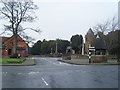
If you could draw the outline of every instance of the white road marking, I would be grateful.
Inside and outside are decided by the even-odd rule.
[[[62,64],[60,61],[59,64]]]
[[[59,64],[66,65],[70,65],[70,64],[59,62]]]
[[[47,85],[45,86],[48,86],[48,83],[43,79],[45,78],[42,78],[43,82]]]
[[[27,74],[38,74],[40,72],[30,72]]]

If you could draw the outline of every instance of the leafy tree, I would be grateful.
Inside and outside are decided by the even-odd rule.
[[[31,49],[31,54],[36,55],[40,55],[41,53],[41,46],[42,42],[39,40],[38,42],[37,40],[37,44],[36,42]]]
[[[50,54],[51,53],[51,49],[52,49],[52,53],[56,52],[55,51],[55,49],[56,41],[54,40],[49,40],[48,43],[48,49],[47,47],[48,51],[47,49],[48,53],[46,54]]]
[[[9,23],[9,25],[4,25],[5,27],[5,31],[4,29],[3,33],[7,33],[12,32],[13,36],[14,36],[13,45],[13,50],[14,54],[16,53],[17,43],[17,34],[23,33],[21,34],[24,35],[25,38],[25,34],[24,30],[32,30],[36,32],[40,32],[40,30],[36,30],[31,28],[23,28],[21,25],[22,22],[31,22],[37,17],[34,17],[32,13],[33,13],[34,10],[38,9],[36,5],[30,0],[1,0],[0,3],[0,7],[1,5],[0,10],[0,15],[3,19],[7,19]],[[27,37],[28,39],[28,36]]]
[[[82,51],[83,38],[82,35],[73,35],[71,38],[71,44],[72,48],[77,52],[75,53],[81,53]]]
[[[58,47],[58,52],[61,53],[65,54],[66,53],[66,49],[69,45],[70,47],[70,42],[67,40],[65,40],[57,39]]]
[[[61,53],[65,54],[66,50],[66,49],[70,44],[70,42],[66,40],[61,40],[59,39],[55,40],[51,40],[47,41],[45,39],[41,42],[42,41],[37,41],[37,43],[35,43],[31,49],[31,54],[35,55],[39,55],[42,54],[43,55],[52,53],[51,52],[51,48],[52,50],[53,55],[55,52],[56,46],[56,42],[57,40],[58,46],[58,52]]]
[[[48,45],[49,45],[47,41],[44,39],[41,45],[41,53],[43,54],[47,54],[48,52]]]
[[[115,30],[117,31],[112,31],[108,33],[107,37],[108,41],[107,42],[108,50],[110,55],[116,55],[118,58],[119,61],[120,57],[120,30]]]

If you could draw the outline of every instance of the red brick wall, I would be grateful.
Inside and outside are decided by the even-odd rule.
[[[12,49],[12,55],[13,53],[13,37],[14,39],[13,35],[12,37],[8,39],[8,40],[3,43],[8,46],[3,50],[2,51],[2,57],[9,57],[8,53],[8,49]],[[17,37],[18,41],[18,46],[24,47],[24,49],[20,50],[17,50],[17,54],[18,53],[21,51],[21,56],[23,57],[27,55],[28,55],[28,51],[26,51],[26,48],[28,48],[28,46],[26,42],[19,36]]]

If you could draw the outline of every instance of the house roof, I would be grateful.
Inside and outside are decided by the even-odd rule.
[[[104,40],[97,35],[96,39],[94,41],[92,46],[96,47],[94,48],[97,49],[102,50],[106,50],[107,48],[105,43]]]
[[[3,43],[9,39],[11,37],[1,37],[2,39],[2,43]]]
[[[2,43],[3,45],[5,41],[6,43],[9,39],[10,41],[13,40],[14,36],[13,34],[11,37],[1,37],[0,38],[2,38]],[[17,39],[23,42],[26,42],[20,37],[17,33]],[[26,44],[28,45],[27,42]]]

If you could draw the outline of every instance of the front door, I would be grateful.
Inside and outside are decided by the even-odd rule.
[[[8,49],[8,55],[11,55],[12,53],[12,49]]]

